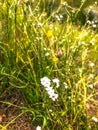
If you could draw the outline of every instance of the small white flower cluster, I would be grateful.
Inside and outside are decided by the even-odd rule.
[[[45,77],[41,78],[41,83],[45,88],[49,96],[49,98],[50,98],[54,101],[58,98],[58,94],[55,93],[53,87],[49,86],[51,85],[51,81],[48,77]],[[56,82],[56,88],[60,87],[59,86],[59,80],[56,78],[52,80],[55,84]]]
[[[91,26],[92,28],[96,29],[97,27],[97,25],[98,21],[96,20],[93,21],[87,20],[87,24]]]
[[[59,22],[63,17],[63,15],[55,15],[55,17]]]
[[[85,43],[85,41],[82,41],[81,44],[84,45]]]
[[[93,116],[92,119],[93,121],[97,123],[98,122],[98,118],[97,118]]]
[[[47,57],[50,55],[49,52],[46,52],[45,55]]]
[[[59,80],[56,78],[52,80],[55,84],[56,82],[56,88],[60,87],[59,86]]]
[[[62,4],[63,6],[67,6],[69,4],[67,2],[63,2]]]
[[[36,130],[41,130],[41,128],[42,127],[38,126],[37,125]]]
[[[44,48],[45,55],[47,58],[50,54],[49,52],[50,50],[50,49]]]
[[[96,6],[98,4],[96,0],[95,3]]]
[[[93,89],[95,87],[91,84],[90,84],[87,86],[91,89]]]
[[[50,24],[49,27],[51,29],[53,29],[53,24]]]
[[[40,22],[38,22],[37,26],[40,27],[42,27],[42,23]]]
[[[94,67],[96,65],[92,62],[90,62],[89,65],[90,67]]]
[[[64,83],[65,89],[68,89],[68,85],[65,81]]]

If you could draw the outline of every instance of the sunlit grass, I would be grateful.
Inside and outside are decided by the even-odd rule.
[[[44,9],[40,13],[40,1],[32,5],[32,4],[20,1],[20,2],[10,0],[2,2],[2,9],[0,13],[0,30],[2,30],[0,42],[0,59],[1,57],[0,66],[0,82],[1,86],[0,88],[1,94],[6,88],[6,84],[10,88],[17,88],[21,91],[25,101],[27,101],[28,107],[29,108],[25,108],[32,113],[32,118],[34,118],[33,125],[39,126],[43,129],[48,130],[82,130],[89,130],[93,128],[97,130],[98,115],[90,115],[88,112],[91,104],[89,102],[96,104],[98,104],[94,97],[97,95],[96,88],[96,84],[98,81],[98,58],[98,43],[97,45],[98,38],[98,34],[92,30],[87,27],[87,28],[74,25],[70,22],[62,22],[62,16],[55,14],[61,7],[61,6],[56,10],[48,17]],[[48,78],[50,82],[48,87],[41,84],[41,79],[45,77]],[[58,79],[59,83],[58,88],[56,82],[52,79]],[[51,19],[51,17],[56,19],[53,22]],[[54,97],[55,93],[57,94],[55,100]],[[46,85],[48,80],[45,80]],[[50,93],[54,94],[51,97]],[[0,126],[1,127],[3,130],[3,126]],[[8,123],[6,126],[10,125]]]

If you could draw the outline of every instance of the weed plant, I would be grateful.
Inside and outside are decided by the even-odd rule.
[[[61,22],[63,17],[62,14],[58,13],[60,9],[67,5],[65,3],[59,3],[59,7],[50,14],[45,10],[46,4],[45,6],[45,1],[15,0],[5,0],[0,2],[0,94],[2,94],[6,88],[19,90],[24,99],[27,103],[27,106],[22,107],[18,106],[22,111],[22,112],[17,118],[21,115],[29,111],[32,115],[32,124],[38,128],[44,130],[89,130],[93,128],[93,130],[98,130],[98,113],[95,115],[92,111],[92,115],[89,114],[90,106],[92,103],[98,106],[98,102],[95,97],[98,96],[98,90],[96,89],[96,85],[98,81],[98,43],[97,45],[98,38],[98,34],[92,30],[89,29],[89,27],[82,27],[79,25],[74,25],[70,22],[68,16],[66,22]],[[7,127],[10,123],[5,126],[0,125],[2,130],[7,129]],[[0,101],[11,105],[15,105],[8,102],[4,101]],[[56,19],[53,21],[52,19]]]

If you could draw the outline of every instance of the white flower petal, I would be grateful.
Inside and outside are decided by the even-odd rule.
[[[56,78],[52,80],[54,83],[59,83],[59,79]]]
[[[41,128],[42,127],[38,126],[37,125],[36,130],[41,130]]]
[[[51,83],[49,82],[51,81],[48,77],[44,77],[42,78],[41,79],[41,84],[45,87],[49,87]]]
[[[92,120],[96,122],[98,122],[98,119],[96,117],[92,117]]]

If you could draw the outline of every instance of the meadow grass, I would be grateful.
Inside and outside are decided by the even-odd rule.
[[[41,129],[46,130],[88,130],[92,129],[97,130],[98,128],[98,112],[95,116],[92,111],[92,115],[88,113],[91,104],[93,103],[95,106],[98,102],[95,98],[98,93],[96,89],[96,84],[98,81],[98,43],[97,45],[98,38],[98,34],[92,30],[87,27],[82,27],[79,25],[74,25],[70,22],[68,17],[67,22],[62,22],[62,15],[57,15],[58,10],[60,10],[62,6],[62,3],[59,8],[54,11],[51,15],[47,17],[47,12],[45,12],[44,7],[40,9],[41,3],[40,1],[36,2],[25,1],[5,0],[4,2],[0,2],[1,9],[0,14],[0,78],[0,94],[2,95],[3,91],[8,87],[11,89],[18,89],[27,103],[27,106],[22,107],[16,106],[14,107],[20,107],[22,113],[15,118],[17,118],[21,115],[29,111],[32,115],[33,120],[32,123],[35,126],[41,126]],[[0,125],[2,130],[7,129],[7,126],[15,120],[13,120],[5,126]],[[0,101],[10,105],[15,105],[5,101]],[[50,20],[55,17],[54,21]]]

